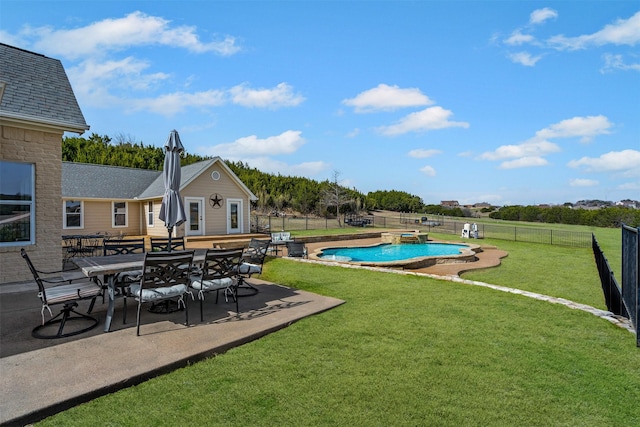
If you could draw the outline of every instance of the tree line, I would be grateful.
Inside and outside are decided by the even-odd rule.
[[[596,209],[587,209],[564,206],[541,207],[535,206],[504,206],[489,214],[491,218],[504,220],[534,222],[567,224],[592,226],[597,227],[618,227],[624,224],[633,227],[640,227],[640,210],[626,207],[621,207],[615,206]]]
[[[286,212],[296,212],[304,215],[339,216],[343,214],[358,215],[375,210],[386,210],[398,212],[467,217],[473,215],[469,209],[457,207],[452,208],[424,203],[420,197],[402,191],[392,190],[379,190],[364,194],[356,189],[343,187],[339,181],[339,172],[334,171],[330,180],[318,181],[304,177],[286,176],[262,172],[241,161],[234,161],[224,161],[238,177],[259,199],[252,208],[262,214],[278,214]],[[164,162],[164,148],[133,141],[130,136],[117,135],[113,141],[109,136],[93,134],[87,137],[63,137],[62,152],[63,161],[138,168],[152,170],[162,170]],[[623,223],[633,226],[640,226],[640,210],[618,207],[611,207],[595,210],[573,209],[562,206],[547,208],[532,206],[505,206],[490,214],[491,218],[508,220],[576,224],[610,227],[616,227]],[[180,162],[184,166],[212,158],[191,154],[184,151]]]

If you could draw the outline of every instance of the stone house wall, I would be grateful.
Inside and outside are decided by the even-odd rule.
[[[29,163],[35,164],[35,222],[35,245],[0,247],[0,283],[17,282],[34,280],[20,254],[20,249],[24,246],[37,269],[51,271],[60,270],[62,262],[61,243],[62,226],[61,179],[62,133],[27,129],[9,126],[0,126],[0,160]]]

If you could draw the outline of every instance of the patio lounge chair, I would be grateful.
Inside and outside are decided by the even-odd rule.
[[[103,294],[102,286],[95,282],[80,275],[77,280],[64,279],[60,276],[52,278],[42,278],[41,275],[69,273],[60,271],[48,272],[40,271],[35,268],[24,248],[21,251],[21,255],[25,260],[38,286],[38,295],[42,303],[41,314],[43,323],[32,330],[32,337],[37,338],[48,339],[68,337],[89,331],[98,325],[98,320],[90,316],[75,311],[79,300],[92,300],[87,313],[91,313],[97,297]],[[89,325],[81,329],[74,329],[65,333],[65,326],[70,322],[79,320],[88,321]],[[45,328],[54,324],[60,324],[54,335],[44,333]],[[58,315],[53,316],[50,306],[60,304],[65,304]],[[45,322],[44,309],[49,311],[52,318]],[[51,287],[45,287],[45,283],[56,284]]]
[[[288,253],[288,257],[292,257],[307,258],[308,255],[306,245],[302,242],[290,241],[286,243]]]
[[[188,325],[188,307],[185,295],[189,290],[190,272],[194,254],[194,251],[180,251],[176,252],[147,252],[145,257],[142,277],[138,283],[129,285],[129,293],[138,301],[137,318],[136,316],[137,325],[136,334],[140,336],[140,324],[141,308],[143,304],[175,299],[179,306],[183,306],[186,314],[185,325]]]
[[[216,291],[216,304],[218,303],[219,293],[223,289],[226,300],[230,292],[236,304],[236,313],[239,313],[237,293],[238,280],[237,273],[243,251],[241,249],[231,250],[209,249],[207,252],[200,271],[198,275],[192,275],[190,285],[197,292],[200,303],[200,309],[201,321],[203,321],[203,308],[204,294],[209,292]]]

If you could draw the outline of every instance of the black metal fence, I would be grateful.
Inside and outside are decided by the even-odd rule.
[[[640,348],[640,337],[638,333],[638,316],[640,304],[640,288],[638,270],[640,263],[639,245],[640,241],[640,229],[636,229],[623,225],[622,230],[622,288],[618,283],[611,268],[594,235],[592,235],[592,244],[595,260],[599,274],[607,308],[613,313],[630,319],[636,332],[636,344]]]
[[[367,227],[413,229],[417,229],[424,232],[435,232],[448,234],[461,235],[465,225],[471,221],[452,219],[448,217],[415,217],[415,215],[401,215],[397,217],[379,216],[363,216],[356,219],[347,218],[339,223],[336,218],[324,218],[304,216],[280,216],[252,215],[252,232],[259,232],[325,229],[342,227]],[[587,248],[591,246],[591,233],[547,229],[543,228],[497,224],[477,223],[478,238],[486,238]]]
[[[631,321],[636,331],[637,344],[640,348],[640,339],[638,331],[640,300],[640,285],[639,276],[640,254],[639,245],[640,247],[640,228],[634,228],[623,225],[622,228],[622,296],[624,304],[628,313],[628,317]]]
[[[595,260],[600,279],[603,292],[608,310],[617,315],[620,315],[628,318],[629,315],[624,305],[622,297],[622,292],[606,257],[600,247],[595,236],[592,233],[592,246]]]

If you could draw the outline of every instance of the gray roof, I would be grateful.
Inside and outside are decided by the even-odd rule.
[[[0,117],[30,122],[43,123],[69,131],[81,133],[89,128],[81,111],[61,62],[45,56],[0,43],[0,86],[4,86],[0,93]]]
[[[109,199],[133,199],[143,193],[158,177],[163,188],[161,172],[140,169],[81,163],[62,162],[62,197]],[[161,190],[160,197],[165,192]]]
[[[217,158],[214,159],[203,161],[181,167],[181,181],[180,190],[184,189],[187,184],[215,162]],[[146,188],[143,192],[138,195],[140,199],[163,197],[165,191],[163,177],[160,173],[160,176]]]
[[[90,199],[130,199],[150,199],[163,197],[165,191],[162,172],[131,168],[93,164],[62,162],[62,197],[67,198]],[[181,167],[181,182],[180,189],[183,189],[212,165],[217,162],[228,171],[242,189],[247,192],[250,200],[257,200],[256,196],[250,191],[219,157],[214,158]]]

